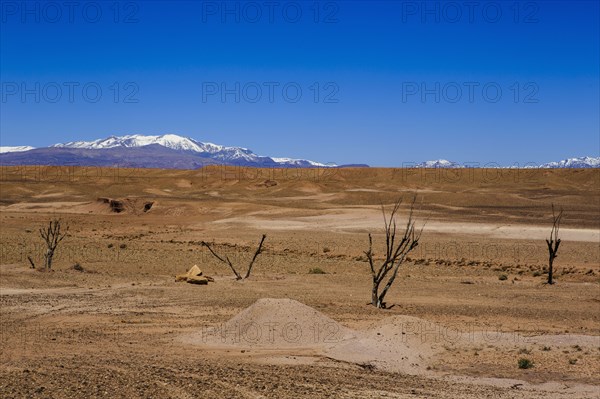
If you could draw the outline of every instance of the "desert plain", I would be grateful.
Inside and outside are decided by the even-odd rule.
[[[196,170],[175,170],[30,166],[0,167],[0,398],[556,398],[600,398],[600,169],[408,169],[372,168],[258,169],[216,165]],[[416,226],[424,226],[419,246],[408,257],[386,299],[389,309],[370,307],[371,276],[365,253],[372,232],[376,260],[384,254],[382,206],[387,207],[403,197],[398,223],[404,223],[414,197]],[[69,227],[68,236],[58,246],[51,272],[43,269],[44,244],[38,230],[54,218]],[[556,284],[546,285],[548,257],[546,243],[552,224],[551,204],[565,211],[560,231],[562,242],[555,262]],[[263,233],[268,237],[249,278],[237,282],[230,268],[200,244],[204,240],[244,273]],[[174,278],[195,265],[215,280],[204,286],[177,282]],[[531,367],[518,367],[524,358]]]

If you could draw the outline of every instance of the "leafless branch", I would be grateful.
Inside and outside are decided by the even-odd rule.
[[[248,267],[247,272],[244,278],[245,279],[249,277],[254,263],[259,254],[262,252],[262,247],[264,242],[266,238],[266,234],[263,234],[261,240],[255,253]]]
[[[267,236],[263,234],[258,246],[250,262],[246,273],[243,278],[238,272],[230,260],[228,256],[223,257],[215,252],[209,243],[202,241],[201,245],[206,247],[217,259],[224,263],[228,264],[231,269],[235,275],[237,280],[240,280],[249,278],[251,273],[252,268],[258,256],[262,253],[264,241],[265,241]]]
[[[557,254],[561,241],[559,237],[559,233],[560,225],[562,219],[563,213],[562,207],[558,214],[555,211],[554,204],[552,204],[552,217],[553,223],[549,238],[546,241],[548,249],[549,255],[549,259],[548,278],[547,283],[551,285],[554,284],[553,277],[553,264],[554,260],[557,256]]]
[[[47,269],[51,269],[54,253],[59,243],[67,237],[69,229],[69,226],[67,225],[65,230],[61,232],[61,220],[55,219],[50,221],[47,228],[39,228],[40,235],[46,244],[47,248],[45,255],[45,266]]]
[[[217,259],[224,263],[228,264],[235,275],[237,280],[241,280],[242,279],[241,275],[237,272],[235,268],[227,256],[225,259],[224,259],[213,250],[209,243],[203,241],[202,240],[201,245],[205,246]]]
[[[404,261],[409,253],[417,247],[425,225],[417,232],[415,229],[414,210],[416,201],[416,195],[412,202],[408,218],[402,236],[398,241],[396,219],[402,200],[398,199],[394,204],[388,217],[386,214],[385,208],[382,204],[382,213],[384,221],[384,230],[386,238],[386,245],[385,258],[379,267],[375,267],[372,245],[372,237],[369,233],[369,246],[368,250],[364,252],[368,259],[373,282],[372,289],[372,297],[371,304],[379,308],[386,308],[384,300],[385,296],[395,280],[400,266]],[[383,290],[379,292],[380,285],[391,272],[391,274]]]

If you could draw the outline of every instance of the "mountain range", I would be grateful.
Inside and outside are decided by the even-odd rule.
[[[319,168],[340,167],[334,164],[328,164],[302,159],[272,157],[257,155],[247,148],[226,146],[198,141],[193,139],[172,134],[157,136],[131,135],[118,137],[114,136],[92,141],[78,141],[55,144],[45,148],[19,147],[0,147],[0,165],[59,165],[139,167],[158,168],[193,169],[212,164],[261,167],[304,168]]]
[[[553,168],[600,168],[600,157],[589,157],[569,158],[561,161],[545,163],[537,165],[531,163],[521,164],[523,165],[500,166],[495,163],[482,164],[472,163],[463,164],[443,159],[428,161],[412,165],[406,165],[407,167],[428,168],[470,168],[474,167],[497,168],[542,168],[546,169]]]
[[[23,146],[14,147],[0,146],[0,165],[6,166],[27,165],[88,166],[107,167],[137,167],[176,169],[196,169],[210,164],[261,167],[298,168],[369,167],[363,164],[338,165],[331,163],[322,163],[310,160],[257,155],[247,148],[226,146],[205,142],[201,142],[194,139],[173,134],[166,134],[161,136],[128,135],[119,137],[113,136],[92,141],[77,141],[57,144],[42,148]],[[558,168],[600,168],[600,157],[580,157],[537,165],[529,165],[521,167]],[[433,168],[455,168],[474,167],[468,164],[464,165],[443,159],[407,165],[404,167]]]

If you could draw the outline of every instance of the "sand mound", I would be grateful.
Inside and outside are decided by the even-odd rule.
[[[393,316],[376,323],[366,330],[358,332],[347,328],[317,310],[291,299],[260,299],[252,305],[221,325],[208,327],[197,333],[187,336],[183,340],[186,344],[199,345],[214,348],[232,348],[282,351],[294,349],[310,349],[314,354],[350,363],[371,365],[377,368],[414,374],[424,372],[431,357],[435,355],[437,346],[431,339],[440,334],[441,328],[434,324],[417,318],[405,316]]]
[[[441,342],[445,341],[444,334],[450,334],[443,327],[425,320],[408,316],[391,316],[373,325],[365,331],[358,332],[355,339],[345,342],[328,349],[326,355],[336,359],[359,364],[368,364],[380,369],[402,372],[408,374],[418,374],[424,371],[441,346]]]
[[[260,299],[252,305],[221,325],[208,327],[197,333],[184,337],[183,341],[187,344],[198,345],[218,349],[232,348],[283,351],[295,349],[301,350],[310,349],[314,355],[327,357],[341,361],[363,365],[370,365],[380,369],[411,374],[420,374],[424,372],[432,359],[447,339],[443,334],[453,334],[437,324],[413,317],[405,316],[392,316],[374,324],[365,331],[354,331],[345,327],[317,310],[291,299]]]
[[[310,307],[291,299],[261,299],[222,325],[204,328],[201,333],[189,337],[188,343],[192,343],[220,347],[233,346],[243,348],[259,348],[268,349],[291,348],[320,348],[325,349],[355,337],[353,332],[320,312]]]

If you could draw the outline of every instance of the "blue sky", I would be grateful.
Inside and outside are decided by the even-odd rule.
[[[95,139],[113,135],[174,133],[204,141],[247,147],[262,155],[296,157],[336,163],[365,163],[375,166],[392,166],[441,158],[462,162],[513,164],[537,163],[577,156],[600,156],[600,7],[598,1],[478,2],[244,1],[147,1],[141,2],[119,1],[45,2],[0,1],[0,145],[46,146],[58,142]]]

